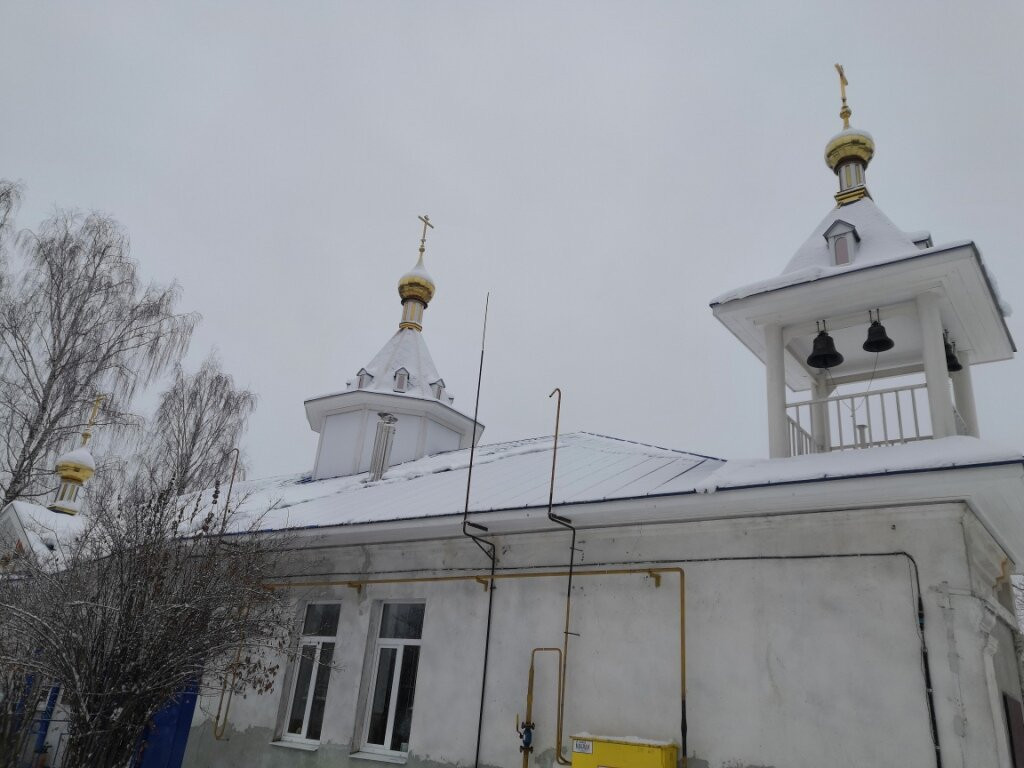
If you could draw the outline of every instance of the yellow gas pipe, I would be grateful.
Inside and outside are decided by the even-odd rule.
[[[523,725],[532,731],[534,727],[532,712],[534,693],[535,669],[535,660],[538,652],[552,652],[558,655],[558,673],[559,706],[561,702],[563,663],[562,649],[555,647],[540,647],[532,649],[531,656],[531,661],[529,670],[527,696],[525,719]],[[532,750],[532,745],[528,747],[520,747],[523,754],[523,768],[528,768],[529,760],[529,754]]]

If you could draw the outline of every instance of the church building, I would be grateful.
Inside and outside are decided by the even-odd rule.
[[[875,204],[865,178],[876,146],[870,134],[851,126],[843,72],[843,129],[826,144],[825,159],[840,186],[824,218],[777,276],[727,292],[710,304],[715,316],[764,364],[769,430],[768,460],[732,461],[585,432],[478,446],[483,427],[455,407],[423,339],[424,313],[436,290],[422,259],[398,283],[403,308],[398,331],[341,391],[306,401],[306,415],[320,441],[311,475],[246,484],[252,513],[269,508],[265,530],[290,530],[297,550],[276,585],[292,598],[301,638],[270,695],[238,699],[214,723],[214,702],[197,709],[184,763],[191,768],[235,766],[523,766],[697,767],[867,765],[943,768],[1024,767],[1024,726],[1017,630],[1010,577],[1024,560],[1024,459],[1018,451],[991,446],[981,439],[971,381],[972,366],[1009,359],[1015,352],[1000,297],[973,241],[934,244],[928,232],[901,231]]]
[[[370,362],[352,361],[353,378],[337,391],[305,401],[306,418],[320,438],[310,473],[241,483],[242,514],[258,516],[267,535],[287,530],[292,552],[272,587],[291,599],[299,638],[269,694],[199,699],[184,755],[187,768],[361,768],[390,763],[416,768],[516,767],[695,768],[887,766],[906,768],[1024,768],[1021,649],[1010,580],[1024,562],[1024,455],[989,443],[980,434],[971,376],[973,366],[1007,360],[1015,353],[1001,298],[976,245],[968,239],[936,245],[928,233],[902,231],[875,205],[866,180],[876,144],[868,132],[852,127],[841,69],[843,129],[826,144],[825,160],[839,187],[823,219],[776,276],[729,291],[711,301],[711,311],[764,366],[763,390],[751,382],[750,397],[767,397],[768,459],[730,460],[583,431],[487,445],[473,415],[458,409],[424,339],[436,287],[425,266],[426,216],[416,266],[401,278],[399,328]]]

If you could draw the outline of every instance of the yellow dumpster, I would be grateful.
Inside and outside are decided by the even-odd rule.
[[[599,736],[586,733],[582,733],[572,737],[572,768],[676,768],[677,758],[677,747],[674,743],[642,740],[630,737],[619,737]]]

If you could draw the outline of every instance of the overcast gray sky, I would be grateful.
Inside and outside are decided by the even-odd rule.
[[[936,241],[974,238],[1009,302],[1021,310],[1008,321],[1018,343],[1024,342],[1021,41],[1024,37],[1024,5],[1018,2],[468,2],[20,2],[0,0],[0,175],[27,184],[19,224],[32,227],[57,205],[104,210],[125,224],[145,277],[183,284],[183,307],[204,315],[189,357],[193,365],[216,346],[227,369],[261,396],[245,445],[256,476],[309,469],[316,443],[301,406],[307,397],[339,389],[395,332],[400,314],[395,282],[415,261],[421,212],[435,220],[426,260],[439,288],[423,324],[436,364],[460,406],[471,413],[485,292],[493,292],[481,409],[486,442],[551,433],[554,410],[547,393],[556,385],[564,389],[563,430],[586,430],[726,457],[766,455],[763,366],[712,318],[707,301],[729,288],[776,274],[833,204],[836,181],[823,162],[823,145],[841,127],[835,61],[845,64],[854,125],[872,131],[878,148],[867,179],[876,203],[904,230],[930,229]],[[983,438],[1024,445],[1024,363],[1019,360],[976,368],[975,379]]]

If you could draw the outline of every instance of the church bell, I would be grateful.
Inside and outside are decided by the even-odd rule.
[[[836,350],[834,341],[826,330],[820,330],[813,343],[813,349],[806,362],[811,367],[821,369],[828,369],[840,365],[845,358]]]
[[[863,350],[870,353],[877,353],[887,351],[894,347],[894,343],[887,335],[885,327],[877,319],[872,321],[869,327],[867,338],[863,345]]]
[[[964,369],[955,353],[955,347],[954,343],[950,342],[947,335],[944,340],[944,344],[947,369],[948,372],[958,372]]]

